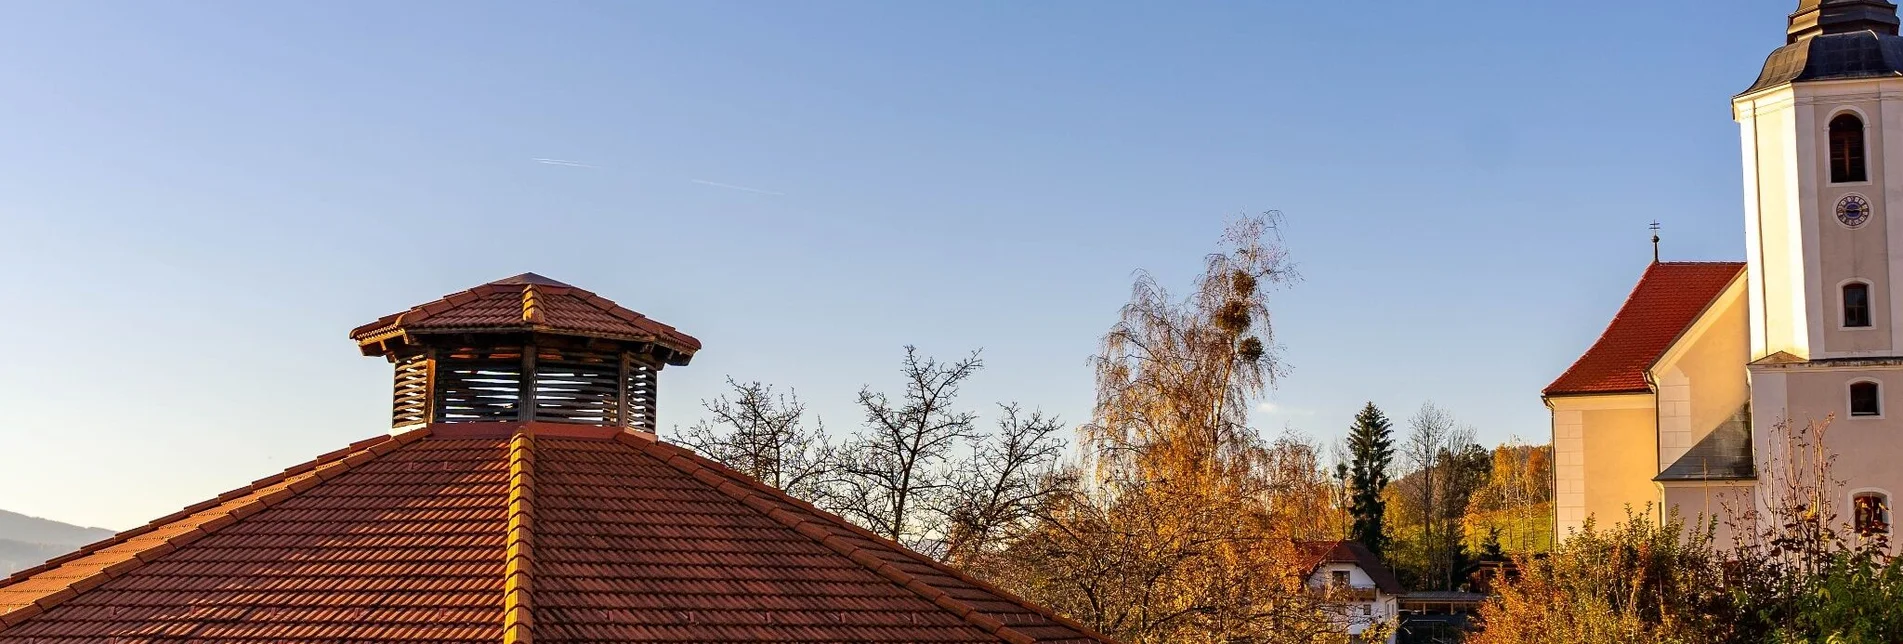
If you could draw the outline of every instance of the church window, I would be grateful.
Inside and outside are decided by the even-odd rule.
[[[1863,120],[1853,114],[1845,113],[1833,118],[1829,124],[1830,182],[1835,183],[1858,182],[1867,181],[1865,155],[1865,137]]]
[[[1860,535],[1888,534],[1890,527],[1890,511],[1887,495],[1879,492],[1859,492],[1853,496],[1854,528]]]
[[[1843,327],[1868,327],[1872,325],[1869,295],[1869,285],[1861,282],[1854,282],[1842,286]]]
[[[1869,417],[1881,415],[1880,389],[1878,383],[1871,381],[1861,381],[1850,384],[1850,416],[1855,417]]]

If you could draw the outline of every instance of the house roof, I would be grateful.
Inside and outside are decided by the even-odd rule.
[[[1596,342],[1568,369],[1542,392],[1548,396],[1635,393],[1650,392],[1645,373],[1724,291],[1744,271],[1745,265],[1739,262],[1655,262],[1649,266],[1619,311]]]
[[[491,282],[386,316],[352,330],[349,337],[365,345],[408,334],[532,331],[559,333],[658,344],[688,358],[701,348],[700,342],[693,337],[583,289],[532,273],[523,274]]]
[[[760,642],[1107,642],[1087,629],[925,558],[685,450],[613,428],[542,423],[439,425],[362,442],[0,581],[0,644],[173,639],[201,642]]]
[[[1336,563],[1354,564],[1362,569],[1382,592],[1392,595],[1403,593],[1404,589],[1392,572],[1375,554],[1357,541],[1343,540],[1339,541],[1301,542],[1296,544],[1299,550],[1312,561],[1304,569],[1311,573],[1323,564]]]

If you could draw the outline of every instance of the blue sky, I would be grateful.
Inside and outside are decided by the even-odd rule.
[[[1086,360],[1126,299],[1135,268],[1185,286],[1230,215],[1277,208],[1304,281],[1274,296],[1275,325],[1291,369],[1258,421],[1333,439],[1365,399],[1401,418],[1431,399],[1474,426],[1483,442],[1546,437],[1549,421],[1537,393],[1596,337],[1651,256],[1644,225],[1663,221],[1667,259],[1741,259],[1740,154],[1728,104],[1781,39],[1790,0],[1679,1],[1623,9],[1606,3],[1477,2],[987,3],[0,3],[0,351],[0,509],[123,529],[387,428],[387,364],[358,356],[344,332],[375,317],[489,280],[532,270],[594,291],[699,336],[707,347],[690,367],[663,372],[663,425],[687,424],[728,375],[794,388],[836,433],[858,426],[851,396],[863,384],[892,388],[902,344],[947,357],[982,346],[988,368],[965,392],[974,408],[1014,399],[1083,422],[1093,394]]]

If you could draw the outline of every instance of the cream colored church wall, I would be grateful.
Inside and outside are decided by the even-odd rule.
[[[1661,359],[1651,372],[1658,392],[1658,460],[1648,478],[1674,463],[1695,444],[1739,411],[1750,397],[1746,364],[1749,353],[1749,325],[1744,280],[1740,279],[1727,288]]]
[[[1655,476],[1656,414],[1652,394],[1555,397],[1547,399],[1554,412],[1556,507],[1556,528],[1561,536],[1578,529],[1587,517],[1595,517],[1602,526],[1624,520],[1627,505],[1640,510],[1648,501],[1656,505],[1660,500],[1658,488],[1650,479]]]
[[[1657,486],[1650,480],[1657,474],[1652,451],[1656,440],[1654,410],[1649,407],[1641,409],[1588,411],[1585,415],[1585,449],[1589,457],[1586,461],[1586,512],[1604,526],[1624,520],[1627,505],[1640,511],[1648,501],[1656,505],[1660,499]]]

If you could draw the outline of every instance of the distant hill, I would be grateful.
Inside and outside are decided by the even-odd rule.
[[[99,528],[83,527],[6,511],[0,509],[0,576],[43,563],[48,559],[67,553],[79,547],[110,537],[115,531]]]

